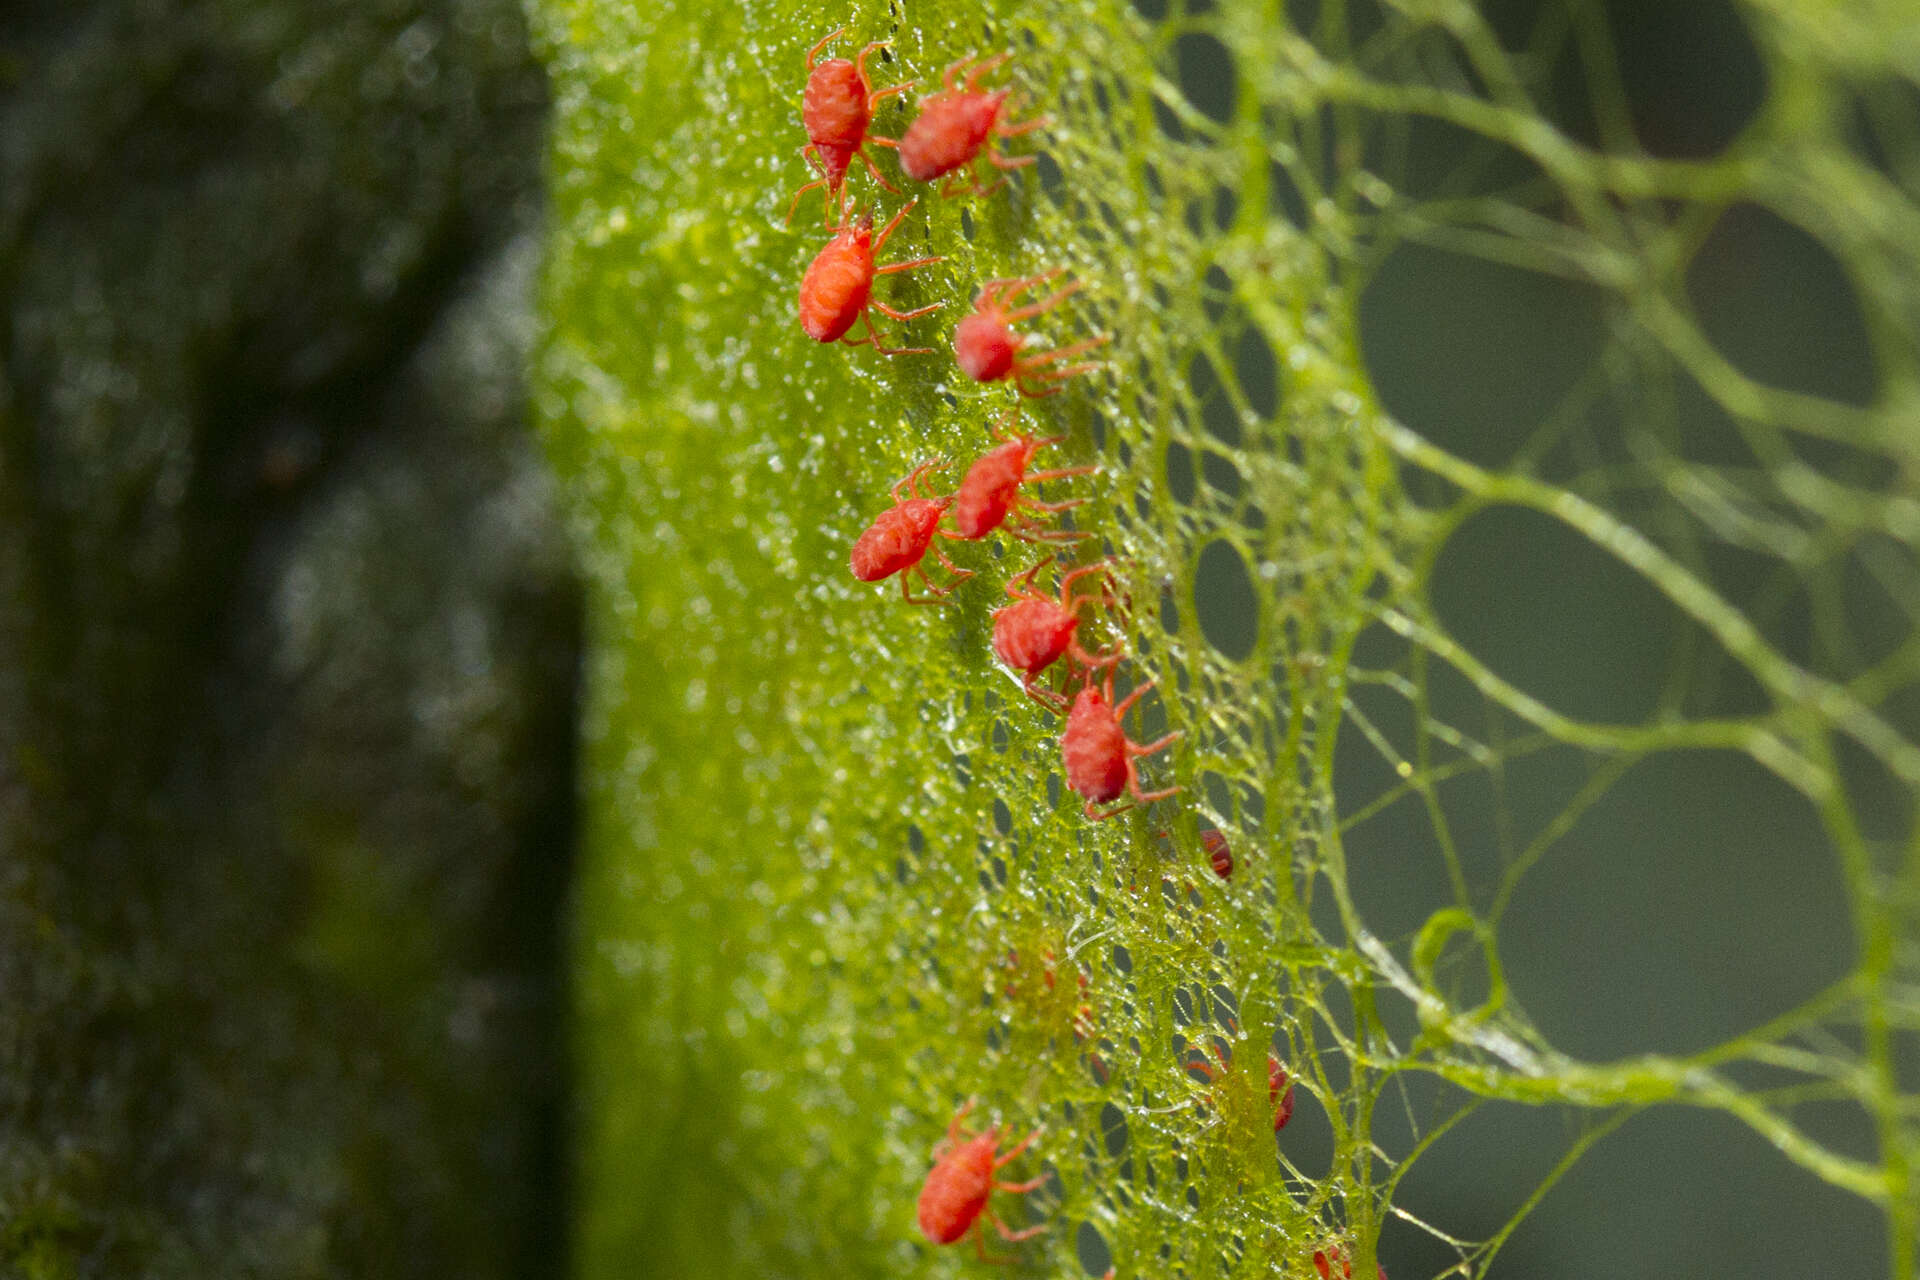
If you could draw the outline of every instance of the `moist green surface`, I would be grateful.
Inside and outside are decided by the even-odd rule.
[[[1480,1270],[1592,1144],[1649,1108],[1731,1117],[1785,1171],[1859,1209],[1869,1264],[1912,1275],[1914,1116],[1898,1063],[1912,1020],[1912,815],[1894,797],[1920,780],[1912,720],[1916,316],[1912,24],[1892,6],[1744,9],[1765,103],[1694,157],[1640,139],[1604,24],[1548,6],[1536,25],[1495,31],[1467,5],[1319,6],[1290,25],[1250,2],[1149,20],[1117,3],[851,4],[839,53],[890,38],[878,86],[1003,48],[1019,105],[1053,122],[1008,150],[1046,154],[989,199],[922,198],[880,258],[944,257],[875,287],[894,308],[946,307],[891,331],[935,353],[894,357],[808,341],[795,322],[795,285],[826,237],[813,194],[789,229],[805,51],[827,28],[810,5],[552,2],[537,9],[559,104],[539,402],[592,580],[586,879],[581,892],[582,1266],[595,1275],[961,1275],[980,1264],[920,1239],[911,1212],[935,1141],[967,1098],[978,1122],[1046,1132],[1005,1176],[1050,1181],[1002,1216],[1049,1230],[1010,1252],[1016,1274],[1312,1276],[1314,1251],[1344,1248],[1368,1275],[1387,1221],[1425,1272]],[[850,578],[845,556],[900,476],[938,454],[949,486],[1015,404],[1028,430],[1068,436],[1044,463],[1102,467],[1045,491],[1079,498],[1080,561],[1111,555],[1124,599],[1096,636],[1129,646],[1121,682],[1157,679],[1132,736],[1185,735],[1143,773],[1181,796],[1098,825],[1061,786],[1056,726],[990,658],[988,613],[1038,552],[1008,538],[947,547],[972,577],[938,610]],[[1656,1018],[1606,1038],[1610,978],[1565,968],[1551,1027],[1523,1012],[1499,959],[1509,939],[1538,973],[1608,945],[1554,869],[1604,868],[1658,842],[1666,811],[1582,854],[1580,836],[1650,770],[1708,759],[1739,773],[1755,800],[1733,815],[1735,853],[1677,898],[1719,930],[1707,893],[1771,849],[1805,881],[1808,951],[1769,950],[1792,926],[1748,916],[1724,944],[1784,973],[1764,994],[1670,1034]],[[1795,343],[1754,356],[1689,291],[1743,202],[1774,211],[1842,265],[1865,375],[1800,387]],[[965,381],[950,360],[951,328],[982,280],[1063,267],[1087,288],[1032,326],[1051,343],[1111,333],[1102,369],[1041,402]],[[1534,1109],[1555,1117],[1544,1158],[1451,1222],[1432,1192],[1411,1220],[1398,1193],[1482,1115]],[[1613,647],[1573,671],[1551,650],[1536,670],[1488,617],[1548,639],[1565,623],[1547,589],[1575,572],[1612,585],[1583,633]],[[1476,360],[1495,373],[1452,412],[1394,396]],[[1298,1114],[1275,1142],[1263,1064],[1270,1044],[1297,1079]],[[1477,340],[1423,372],[1402,349],[1450,315]],[[1845,92],[1880,102],[1878,157],[1856,144]],[[1475,573],[1457,571],[1491,518],[1521,523]],[[1232,841],[1234,877],[1213,876],[1198,836],[1211,825]],[[1690,959],[1656,958],[1652,991],[1690,989]],[[855,168],[852,199],[889,217],[901,204]],[[1834,574],[1877,582],[1866,603],[1822,594]],[[1525,556],[1545,546],[1558,557],[1537,596]],[[911,108],[893,101],[873,128],[897,137]],[[1705,784],[1688,774],[1668,794],[1675,813]],[[1813,1105],[1844,1109],[1855,1129],[1822,1127]]]

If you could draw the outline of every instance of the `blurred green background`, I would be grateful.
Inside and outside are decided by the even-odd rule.
[[[527,431],[522,378],[539,241],[546,88],[514,0],[342,3],[26,0],[0,9],[0,1274],[27,1276],[508,1276],[564,1271],[567,1180],[562,904],[572,856],[573,692],[579,645],[577,590],[545,468]]]
[[[557,497],[527,426],[523,365],[535,330],[547,92],[515,0],[17,0],[0,13],[0,1270],[19,1275],[557,1275],[568,1271],[567,887],[573,858],[579,599]],[[1503,955],[1518,1002],[1559,1047],[1586,1059],[1700,1048],[1791,1006],[1854,968],[1854,944],[1831,850],[1801,801],[1758,767],[1704,752],[1635,766],[1527,880],[1503,924]],[[1675,1108],[1642,1115],[1594,1150],[1528,1219],[1494,1271],[1507,1277],[1868,1276],[1885,1272],[1883,1232],[1872,1210],[1794,1168],[1733,1121]],[[1593,290],[1436,247],[1400,244],[1379,259],[1361,311],[1364,359],[1387,409],[1440,446],[1489,466],[1508,466],[1573,389],[1610,321]],[[1474,518],[1435,569],[1434,602],[1453,633],[1491,666],[1554,707],[1595,721],[1638,722],[1667,697],[1685,630],[1665,600],[1557,524],[1501,509]],[[1875,389],[1869,339],[1845,274],[1813,239],[1762,208],[1737,205],[1704,230],[1686,280],[1705,329],[1736,364],[1767,383],[1861,404]],[[1608,2],[1634,136],[1656,156],[1716,155],[1765,107],[1769,84],[1731,3]],[[1417,1165],[1400,1198],[1416,1214],[1468,1238],[1492,1232],[1542,1179],[1574,1130],[1567,1114],[1495,1105]],[[1914,605],[1840,577],[1821,601],[1752,558],[1708,550],[1714,582],[1788,652],[1814,661],[1910,634]],[[1708,457],[1735,429],[1685,380],[1623,377],[1535,460],[1541,475],[1567,483],[1631,455],[1643,407]],[[1586,773],[1549,750],[1508,771],[1504,789],[1450,796],[1454,820],[1495,848],[1501,823],[1562,810]],[[1435,126],[1411,166],[1439,191],[1488,179],[1503,159]],[[1383,934],[1416,928],[1439,888],[1383,876],[1358,887]],[[1381,1254],[1394,1277],[1431,1275],[1451,1259],[1429,1236],[1391,1224]],[[1910,827],[1912,796],[1868,779],[1857,792],[1862,827],[1887,839]],[[1425,838],[1405,805],[1353,830],[1356,857]],[[1741,710],[1757,695],[1732,674],[1689,684],[1690,712]],[[1191,46],[1176,71],[1195,102],[1225,78],[1213,49]],[[1838,1107],[1814,1136],[1872,1161],[1871,1134]],[[1356,744],[1339,763],[1356,795],[1390,785],[1380,758]],[[1866,139],[1920,136],[1920,101],[1897,85],[1884,100],[1896,123]],[[1527,32],[1548,4],[1483,5],[1501,31]],[[1206,620],[1225,650],[1249,623],[1222,594]],[[1435,714],[1473,716],[1471,692],[1434,677]],[[1835,447],[1816,465],[1867,482],[1874,463]],[[1570,78],[1560,126],[1590,136]],[[1920,735],[1920,708],[1889,713]]]

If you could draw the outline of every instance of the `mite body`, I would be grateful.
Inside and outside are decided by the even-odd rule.
[[[937,1244],[952,1244],[971,1232],[982,1260],[987,1260],[981,1218],[988,1219],[1003,1238],[1013,1243],[1044,1232],[1044,1224],[1013,1232],[987,1206],[992,1192],[1025,1193],[1045,1183],[1044,1176],[1020,1183],[997,1182],[996,1171],[1022,1154],[1039,1135],[1038,1128],[1003,1155],[996,1154],[1002,1131],[997,1126],[977,1135],[966,1135],[961,1126],[974,1105],[971,1099],[957,1112],[944,1138],[934,1149],[935,1162],[922,1188],[917,1205],[918,1224],[925,1237]]]
[[[875,267],[875,256],[914,203],[908,202],[875,238],[872,233],[872,217],[863,214],[852,223],[842,223],[832,240],[815,256],[803,277],[798,292],[798,312],[801,326],[809,336],[823,343],[845,339],[850,345],[872,344],[882,354],[926,352],[932,348],[898,348],[885,346],[871,319],[869,307],[902,322],[937,310],[940,302],[902,313],[870,297],[874,276],[903,271],[943,260],[935,256]],[[864,321],[868,336],[857,339],[844,338],[856,323]]]
[[[1099,468],[1088,466],[1030,473],[1027,469],[1038,449],[1065,440],[1063,436],[1040,438],[1009,434],[1010,415],[995,429],[995,437],[1005,442],[980,457],[968,470],[955,497],[954,525],[959,537],[970,540],[983,538],[1007,521],[1009,514],[1019,509],[1022,513],[1009,530],[1024,541],[1055,544],[1075,542],[1085,535],[1068,531],[1044,529],[1024,513],[1031,512],[1056,513],[1080,505],[1084,498],[1052,503],[1042,502],[1021,492],[1021,485],[1096,473]]]
[[[1294,1094],[1289,1074],[1276,1055],[1270,1050],[1267,1057],[1268,1102],[1273,1105],[1272,1129],[1277,1133],[1286,1126],[1294,1111]],[[1209,1045],[1208,1049],[1218,1066],[1218,1070],[1202,1058],[1184,1063],[1188,1071],[1199,1071],[1209,1081],[1218,1080],[1220,1073],[1230,1069],[1229,1063],[1217,1046]]]
[[[944,465],[938,458],[922,464],[890,488],[896,505],[880,513],[850,549],[850,568],[855,578],[869,583],[900,573],[902,599],[914,604],[939,604],[962,581],[972,576],[972,571],[959,569],[932,543],[936,536],[950,536],[937,527],[952,498],[928,498],[918,487],[926,474]],[[956,576],[945,586],[935,587],[922,562],[929,550]],[[928,597],[915,597],[910,592],[909,577],[916,572],[927,585]]]
[[[1222,880],[1230,879],[1234,869],[1234,861],[1229,843],[1225,835],[1217,829],[1209,827],[1200,831],[1200,842],[1214,872]]]
[[[1323,1249],[1316,1249],[1313,1256],[1313,1264],[1322,1280],[1333,1280],[1332,1264],[1339,1264],[1341,1280],[1351,1280],[1352,1272],[1352,1264],[1344,1245],[1335,1244]],[[1378,1280],[1388,1280],[1383,1267],[1377,1267]]]
[[[868,142],[892,148],[898,141],[867,132],[874,108],[887,97],[907,92],[914,84],[910,81],[874,92],[865,70],[865,61],[874,50],[887,47],[884,41],[867,44],[854,61],[836,58],[816,65],[817,57],[827,44],[845,34],[844,27],[823,38],[808,52],[806,64],[809,73],[803,96],[802,121],[809,139],[802,153],[821,176],[797,190],[786,216],[789,222],[801,196],[811,189],[824,188],[829,223],[832,217],[835,193],[841,191],[852,160],[858,156],[881,187],[898,192],[880,173],[863,147]]]
[[[1006,61],[1010,55],[1003,54],[984,59],[965,58],[947,67],[942,76],[943,91],[922,99],[919,112],[897,145],[903,169],[915,180],[925,182],[946,176],[940,192],[947,197],[969,189],[978,194],[987,195],[1001,184],[982,185],[968,167],[984,152],[994,167],[1011,169],[1034,163],[1034,156],[1009,157],[988,146],[991,139],[1018,136],[1048,123],[1043,117],[1011,125],[1001,120],[1002,110],[1011,90],[984,91],[979,88],[980,78]]]
[[[1059,361],[1071,359],[1108,341],[1101,335],[1032,355],[1021,355],[1025,339],[1010,326],[1048,310],[1081,288],[1076,281],[1039,300],[1020,307],[1010,306],[1017,295],[1059,277],[1060,269],[1028,277],[989,280],[982,288],[975,301],[974,310],[956,325],[954,347],[957,363],[972,379],[982,382],[1011,381],[1024,396],[1037,397],[1055,394],[1062,388],[1052,385],[1097,367],[1092,361],[1053,367]]]
[[[1152,680],[1134,689],[1117,707],[1112,701],[1113,671],[1109,668],[1104,687],[1094,684],[1092,669],[1087,672],[1086,682],[1071,707],[1060,741],[1063,765],[1070,787],[1085,799],[1084,812],[1088,818],[1099,822],[1131,808],[1176,794],[1181,788],[1177,786],[1153,792],[1141,791],[1134,760],[1158,752],[1181,736],[1177,730],[1143,747],[1127,739],[1121,721],[1127,711],[1153,684]],[[1097,807],[1117,799],[1126,792],[1134,798],[1113,808],[1101,810]]]
[[[1015,601],[993,613],[992,647],[1000,661],[1023,676],[1023,691],[1036,703],[1056,713],[1066,713],[1069,704],[1064,694],[1035,686],[1039,674],[1067,654],[1088,669],[1118,659],[1118,651],[1100,656],[1089,655],[1079,644],[1075,633],[1082,621],[1078,610],[1088,603],[1113,604],[1111,595],[1073,597],[1073,584],[1083,578],[1108,572],[1106,563],[1085,566],[1067,573],[1060,581],[1057,600],[1033,589],[1032,582],[1044,561],[1008,582],[1006,592]]]
[[[1275,1054],[1268,1052],[1269,1101],[1274,1104],[1273,1129],[1276,1133],[1285,1127],[1293,1114],[1294,1106],[1294,1092],[1288,1071]]]

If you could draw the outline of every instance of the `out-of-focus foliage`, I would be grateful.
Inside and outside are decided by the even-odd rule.
[[[1726,1119],[1711,1141],[1776,1167],[1827,1223],[1787,1242],[1798,1267],[1914,1274],[1920,766],[1920,494],[1920,23],[1899,3],[1699,6],[1725,29],[1699,65],[1731,81],[1717,115],[1662,108],[1663,60],[1694,57],[1663,6],[1273,3],[1135,6],[1104,0],[700,4],[549,0],[537,5],[559,106],[551,175],[557,214],[538,395],[593,579],[583,963],[583,1259],[588,1275],[961,1275],[979,1264],[920,1240],[911,1213],[932,1145],[959,1104],[1044,1136],[1012,1172],[1052,1175],[1012,1218],[1050,1224],[1012,1274],[1305,1277],[1335,1247],[1371,1275],[1385,1227],[1393,1274],[1502,1274],[1507,1239],[1604,1138],[1648,1114]],[[1186,736],[1148,775],[1185,784],[1181,800],[1096,827],[1061,786],[1054,725],[989,660],[986,615],[1036,552],[1011,540],[952,552],[975,576],[947,609],[914,609],[846,574],[847,547],[917,461],[976,457],[1013,393],[958,379],[944,346],[979,282],[1059,266],[1088,289],[1036,326],[1051,339],[1111,332],[1106,369],[1024,414],[1100,477],[1064,483],[1127,590],[1128,677],[1160,681],[1145,722]],[[1042,161],[989,200],[921,200],[888,252],[946,261],[877,286],[893,306],[947,305],[902,331],[940,351],[894,358],[808,342],[794,323],[794,286],[825,238],[812,202],[789,229],[805,49],[844,22],[844,51],[887,38],[878,80],[920,79],[973,50],[1011,50],[1022,101],[1051,115]],[[1643,916],[1663,921],[1648,1001],[1689,1000],[1703,979],[1679,938],[1713,938],[1711,965],[1755,965],[1762,991],[1707,999],[1691,1023],[1624,1015],[1612,984],[1643,961],[1614,943]],[[1471,1168],[1438,1189],[1420,1178],[1484,1119],[1527,1112],[1558,1125],[1537,1168]],[[1705,1273],[1728,1258],[1646,1257],[1639,1226],[1612,1212],[1613,1254],[1514,1265],[1511,1274]],[[1696,789],[1740,794],[1725,857],[1703,863],[1683,832]],[[1275,1146],[1258,1071],[1270,1044],[1298,1078],[1299,1113]],[[1753,928],[1728,933],[1718,895],[1747,881],[1788,884]],[[1589,825],[1652,794],[1665,799],[1596,850]],[[1219,883],[1198,846],[1205,825],[1228,833],[1239,869]],[[1635,888],[1610,936],[1583,903],[1623,879]],[[1555,968],[1580,977],[1570,1017],[1534,981]],[[1605,659],[1569,672],[1550,641],[1569,632]],[[1785,1209],[1756,1198],[1731,1250]],[[1209,1082],[1188,1065],[1204,1051],[1232,1064]],[[855,202],[899,207],[856,172]],[[874,127],[898,135],[911,107],[892,103]],[[1461,364],[1490,375],[1449,403]]]
[[[28,0],[0,11],[0,1275],[33,1277],[546,1274],[558,1250],[557,900],[567,864],[574,595],[549,489],[525,427],[521,369],[527,342],[545,89],[511,0],[308,3]]]

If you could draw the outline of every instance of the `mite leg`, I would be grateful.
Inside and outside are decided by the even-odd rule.
[[[1040,1137],[1044,1130],[1043,1126],[1034,1129],[1017,1144],[1002,1155],[995,1158],[993,1167],[997,1169],[1011,1162],[1028,1149],[1032,1143]],[[1015,1191],[1029,1190],[1045,1181],[1043,1176],[1029,1185],[1020,1187],[1002,1186],[1000,1190]]]
[[[842,341],[852,346],[871,344],[877,353],[889,355],[916,353],[932,353],[933,348],[890,347],[885,345],[879,332],[873,325],[870,314],[863,313],[863,321],[868,331],[868,337],[859,339],[843,338]]]
[[[1134,688],[1125,699],[1113,709],[1113,714],[1116,721],[1123,719],[1127,711],[1138,699],[1155,686],[1156,681],[1150,680]]]
[[[995,294],[997,302],[1011,302],[1013,297],[1038,285],[1053,281],[1065,272],[1065,267],[1057,267],[1046,271],[1016,278],[999,278],[988,281],[982,292],[990,291]]]
[[[1036,369],[1040,366],[1059,360],[1071,358],[1109,342],[1111,336],[1102,334],[1066,346],[1054,348],[1039,354],[1022,358],[1019,363],[1027,369]],[[1049,376],[1058,377],[1072,376],[1067,371],[1055,371]],[[1080,368],[1089,368],[1093,365],[1085,365]]]
[[[905,93],[913,87],[917,81],[908,81],[901,84],[871,93],[868,98],[867,107],[870,115],[877,104],[887,97]],[[865,68],[866,59],[874,50],[890,47],[889,42],[877,41],[866,46],[856,58],[856,73],[863,85],[871,83]]]
[[[845,34],[845,28],[843,27],[832,32],[820,40],[808,53],[806,59],[806,68],[810,73],[814,68],[818,56],[827,44]]]
[[[945,598],[952,590],[952,586],[942,587],[935,586],[923,567],[917,566],[900,574],[902,599],[907,603],[916,605],[937,606],[952,603]],[[917,597],[912,594],[909,583],[910,578],[915,572],[919,574],[926,586],[929,595]]]
[[[919,308],[904,312],[892,308],[876,300],[871,300],[870,306],[896,321],[905,321],[929,314],[943,306],[942,302],[935,302]]]
[[[886,98],[908,92],[916,85],[918,81],[909,81],[870,93],[868,101],[868,109],[870,116],[878,104]],[[863,71],[862,78],[866,79]]]
[[[1010,1242],[1017,1242],[1026,1240],[1043,1233],[1047,1229],[1044,1223],[1017,1232],[1012,1230],[996,1215],[989,1211],[987,1215],[1002,1238]],[[997,1187],[1003,1190],[1012,1190],[1006,1187]]]
[[[1005,185],[1004,178],[991,184],[983,184],[970,167],[957,171],[948,177],[938,191],[943,198],[952,198],[965,192],[984,198],[992,195]]]
[[[1142,746],[1129,742],[1124,745],[1128,756],[1128,788],[1137,803],[1144,805],[1178,794],[1183,788],[1178,785],[1153,792],[1143,792],[1140,785],[1138,771],[1133,767],[1132,760],[1160,752],[1182,735],[1180,731],[1174,731],[1150,744]]]
[[[785,222],[789,226],[800,199],[806,192],[821,187],[825,192],[824,216],[823,225],[832,226],[832,188],[828,178],[824,161],[820,159],[816,146],[810,142],[801,148],[801,153],[809,165],[820,174],[819,178],[803,186],[797,190],[787,212]]]
[[[872,243],[871,252],[874,256],[878,255],[888,238],[906,215],[917,203],[917,197],[901,208],[887,224],[879,235]]]
[[[1055,360],[1077,355],[1108,340],[1103,336],[1031,357],[1023,356],[1016,359],[1011,375],[1022,395],[1036,399],[1057,394],[1062,388],[1051,385],[1100,368],[1099,362],[1083,362],[1055,369],[1040,368]]]
[[[924,497],[919,487],[920,481],[930,472],[944,467],[946,461],[942,458],[937,456],[919,465],[907,476],[893,486],[891,492],[897,505],[903,501],[900,490],[904,487],[915,497]],[[965,1114],[965,1108],[961,1114]]]
[[[1038,284],[1047,282],[1061,274],[1066,268],[1054,268],[1049,271],[1025,277],[996,278],[985,281],[981,287],[982,298],[991,296],[996,303],[1010,300],[1010,296]]]
[[[1034,683],[1035,673],[1029,673],[1023,681],[1023,690],[1030,699],[1043,708],[1057,715],[1064,714],[1069,710],[1069,703],[1063,695],[1048,689],[1039,688]]]
[[[885,189],[897,195],[901,192],[883,176],[863,147],[855,153],[864,164],[875,181]],[[866,141],[880,141],[870,135]]]
[[[1127,748],[1129,755],[1137,758],[1149,756],[1163,750],[1173,742],[1182,736],[1183,731],[1174,731],[1150,744],[1145,745],[1127,744]]]
[[[1157,791],[1144,793],[1140,793],[1136,777],[1130,784],[1138,802],[1143,805],[1178,794],[1184,789],[1180,785]]]
[[[1032,587],[1034,578],[1041,569],[1054,562],[1057,557],[1049,557],[1039,561],[1021,574],[1008,581],[1005,589],[1008,596],[1021,600]],[[1016,587],[1022,588],[1016,591]]]
[[[991,432],[993,438],[1008,443],[1019,442],[1029,447],[1025,456],[1029,458],[1041,448],[1065,441],[1068,437],[1064,434],[1040,438],[1033,438],[1014,434],[1012,428],[1018,420],[1019,412],[1018,408],[1008,408],[993,424]]]
[[[1109,564],[1106,560],[1073,569],[1059,580],[1060,600],[1063,607],[1072,606],[1070,592],[1073,584],[1082,578],[1098,574],[1105,575],[1109,570]],[[1082,597],[1082,602],[1092,602],[1096,597]],[[1110,604],[1110,597],[1106,597]]]
[[[944,256],[937,255],[876,267],[875,274],[888,274],[907,270],[939,262],[944,260]],[[941,303],[928,308],[929,311],[945,304]]]
[[[797,208],[798,202],[806,192],[818,188],[826,188],[828,184],[826,178],[822,177],[803,186],[796,191],[785,217],[785,224],[790,226],[792,217]],[[831,225],[832,203],[830,192],[825,201],[825,215],[823,225]]]
[[[1010,324],[1038,315],[1078,292],[1084,287],[1081,282],[1075,281],[1044,298],[1028,304],[1005,314],[1004,319]],[[1028,283],[1041,283],[1059,273],[1055,271],[1045,276],[1035,277]]]
[[[943,70],[941,78],[942,88],[951,93],[956,89],[955,78],[958,72],[969,65],[974,58],[971,54],[951,64]]]
[[[942,593],[950,591],[960,583],[974,576],[974,571],[962,569],[955,565],[950,560],[939,547],[935,546],[930,548],[934,556],[955,576]]]
[[[1038,536],[1037,540],[1043,543],[1076,544],[1093,535],[1090,531],[1059,529],[1049,529],[1024,514],[1009,522],[1007,527],[1019,538],[1021,529]],[[1078,505],[1081,500],[1061,505],[1063,509]],[[1063,603],[1062,608],[1070,608]]]
[[[1096,655],[1089,654],[1081,647],[1076,639],[1069,644],[1069,655],[1089,671],[1115,664],[1124,656],[1124,641],[1116,641],[1112,648]]]
[[[951,1143],[957,1143],[961,1136],[963,1122],[975,1107],[977,1099],[970,1096],[953,1117],[947,1132],[947,1140]]]
[[[968,92],[977,92],[980,78],[1002,64],[1008,61],[1011,55],[1006,52],[980,60],[972,66],[966,75],[965,87]]]
[[[1073,366],[1054,375],[1033,379],[1015,379],[1015,385],[1020,394],[1027,398],[1047,398],[1061,393],[1065,388],[1056,384],[1077,375],[1091,371],[1099,366],[1089,364]]]
[[[1017,539],[1038,546],[1053,546],[1064,547],[1074,545],[1090,536],[1090,532],[1047,528],[1025,518],[1007,522],[1003,527]]]
[[[1037,374],[1021,370],[1017,363],[1013,375],[1013,380],[1021,395],[1030,398],[1044,398],[1059,394],[1065,388],[1057,384],[1099,368],[1097,363],[1083,363]]]

